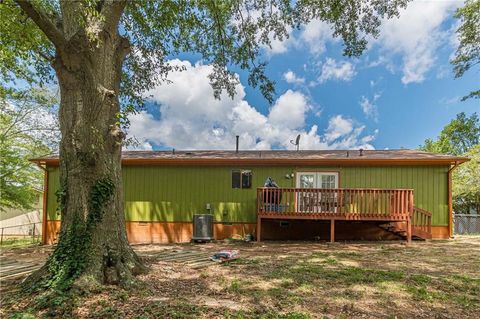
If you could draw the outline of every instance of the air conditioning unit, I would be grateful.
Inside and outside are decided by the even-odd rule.
[[[214,239],[213,234],[213,215],[207,214],[195,214],[193,217],[193,235],[192,240],[197,241],[208,241]]]

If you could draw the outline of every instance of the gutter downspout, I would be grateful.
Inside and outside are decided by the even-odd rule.
[[[448,223],[449,231],[449,238],[453,238],[454,234],[453,229],[453,210],[452,189],[452,172],[455,168],[459,166],[460,164],[459,162],[455,161],[453,166],[450,167],[448,171],[448,201],[449,219]]]

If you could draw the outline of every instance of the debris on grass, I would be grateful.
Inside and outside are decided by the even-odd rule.
[[[212,256],[209,258],[213,261],[220,263],[231,261],[237,259],[238,259],[239,254],[238,250],[223,250],[216,253]]]
[[[208,243],[200,246],[192,244],[146,245],[133,246],[151,271],[137,277],[138,283],[133,289],[109,286],[84,294],[41,297],[21,295],[11,288],[17,287],[20,280],[1,283],[0,299],[0,318],[78,318],[82,319],[101,318],[149,319],[158,318],[172,318],[291,319],[326,318],[476,318],[480,312],[480,237],[460,237],[444,242],[435,241],[415,243],[408,247],[397,242],[360,242],[331,245],[315,242],[267,242],[246,244],[241,242],[229,244],[230,252],[236,250],[241,257],[226,263],[211,262],[210,257],[227,249],[224,242]],[[4,249],[0,254],[6,258],[32,262],[44,261],[51,250],[41,247]],[[201,257],[209,265],[201,268],[191,263]]]

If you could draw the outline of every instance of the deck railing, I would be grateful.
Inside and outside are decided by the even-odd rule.
[[[414,229],[414,231],[419,232],[421,232],[431,236],[432,230],[432,213],[428,211],[421,209],[417,207],[414,207],[413,210],[412,221],[412,225]]]
[[[257,188],[257,214],[262,215],[284,215],[349,216],[353,216],[373,218],[377,217],[386,218],[391,217],[394,219],[405,219],[413,214],[413,189],[349,189],[345,188],[331,189],[301,188],[264,188]]]

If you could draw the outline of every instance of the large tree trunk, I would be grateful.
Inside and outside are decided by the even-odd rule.
[[[40,273],[35,275],[39,278],[48,279],[49,285],[60,287],[68,287],[80,278],[92,278],[97,282],[103,283],[124,284],[130,282],[134,273],[142,269],[141,263],[129,245],[126,237],[121,170],[121,151],[123,134],[118,125],[118,115],[120,111],[118,94],[120,87],[122,64],[128,51],[128,41],[117,34],[101,32],[94,43],[86,37],[79,36],[68,44],[57,56],[53,64],[59,83],[61,95],[60,114],[60,124],[62,136],[60,148],[60,190],[58,194],[61,212],[61,229],[58,246]]]

